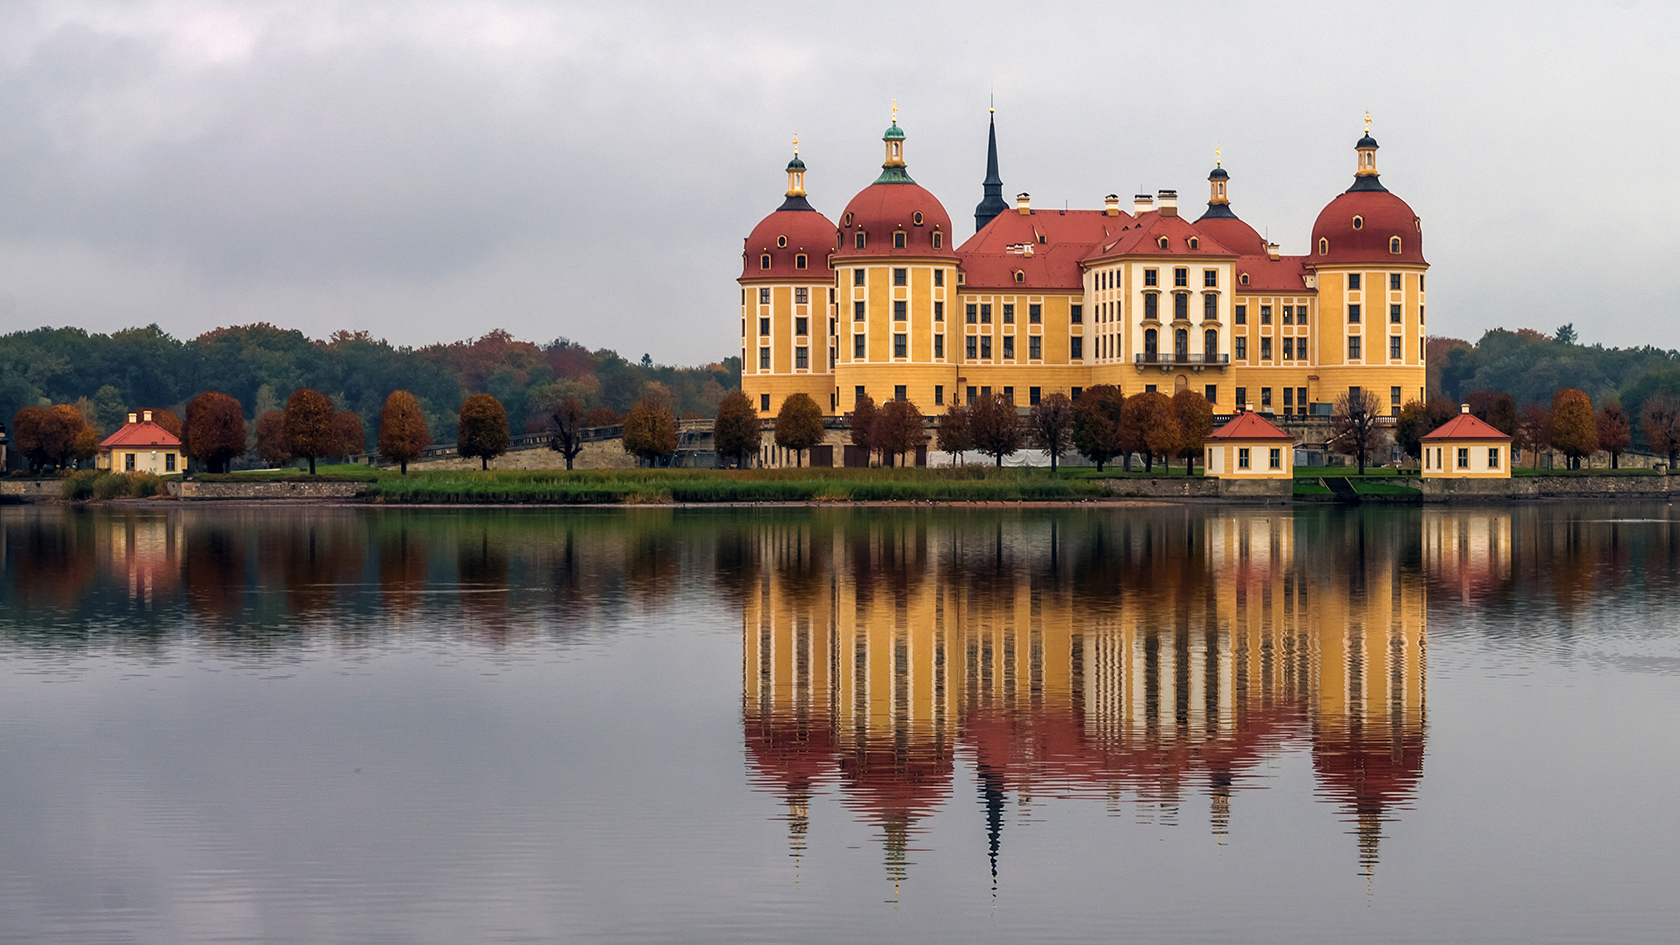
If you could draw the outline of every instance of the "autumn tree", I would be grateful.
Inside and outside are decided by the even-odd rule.
[[[713,428],[714,449],[725,462],[734,461],[737,466],[744,466],[748,456],[758,451],[762,441],[760,421],[748,395],[741,391],[735,391],[728,394],[720,404]]]
[[[49,416],[47,409],[37,406],[25,406],[15,412],[12,423],[12,438],[13,446],[21,456],[39,471],[47,462],[43,444],[43,439]]]
[[[1098,385],[1084,390],[1073,408],[1071,443],[1082,455],[1095,462],[1100,472],[1106,463],[1122,453],[1119,424],[1126,399],[1116,385]]]
[[[936,444],[938,449],[946,453],[954,460],[963,453],[973,448],[973,441],[969,425],[967,409],[954,403],[940,419],[936,428]]]
[[[466,398],[459,409],[458,422],[457,453],[464,458],[481,458],[481,470],[488,470],[488,461],[507,452],[510,442],[506,412],[501,402],[493,395],[481,393]]]
[[[61,468],[71,464],[78,450],[78,441],[88,426],[80,411],[72,404],[58,404],[48,409],[49,417],[43,442],[46,458],[54,465]]]
[[[866,394],[857,398],[848,419],[849,423],[849,439],[853,445],[863,450],[866,457],[874,452],[876,448],[873,435],[878,412],[872,398]]]
[[[1074,411],[1072,403],[1066,395],[1058,392],[1042,397],[1039,403],[1030,409],[1027,422],[1033,446],[1045,452],[1050,457],[1052,474],[1058,469],[1060,456],[1068,451],[1072,444],[1072,433],[1074,422]]]
[[[1659,393],[1648,398],[1641,410],[1641,426],[1647,446],[1651,449],[1666,454],[1671,472],[1680,461],[1680,402],[1666,394]]]
[[[1170,457],[1178,450],[1182,437],[1182,430],[1171,398],[1157,391],[1145,391],[1128,399],[1127,408],[1128,419],[1134,424],[1145,460],[1146,471],[1153,472],[1153,464],[1157,457],[1166,462],[1170,473]]]
[[[1565,388],[1554,393],[1547,437],[1554,448],[1564,452],[1569,468],[1579,469],[1582,459],[1596,451],[1598,442],[1597,423],[1589,396],[1576,388]]]
[[[796,451],[796,466],[803,466],[803,452],[823,442],[825,436],[822,410],[809,395],[799,392],[785,398],[776,418],[774,434],[776,444],[781,448]],[[757,436],[757,426],[755,422],[754,431]]]
[[[1364,474],[1367,463],[1374,459],[1386,438],[1379,422],[1384,413],[1384,405],[1379,397],[1370,390],[1350,390],[1337,397],[1332,412],[1330,447],[1338,452],[1356,458],[1360,475]]]
[[[167,431],[185,444],[186,438],[186,428],[181,418],[170,409],[152,409],[152,416],[153,422]]]
[[[398,390],[388,395],[382,408],[379,432],[379,450],[382,456],[399,464],[401,474],[406,476],[407,465],[419,457],[432,442],[422,408],[417,398],[408,391]]]
[[[277,467],[282,467],[292,462],[295,456],[290,447],[286,429],[286,414],[284,410],[271,410],[264,413],[258,418],[256,436],[256,449],[259,460]]]
[[[217,391],[208,391],[195,396],[186,407],[187,422],[184,427],[183,450],[191,458],[205,465],[210,473],[226,473],[230,460],[244,454],[247,444],[247,432],[242,405],[233,396]],[[153,411],[154,423],[160,414]]]
[[[894,456],[902,457],[926,442],[924,418],[917,407],[908,400],[893,399],[886,402],[881,408],[874,422],[871,438],[881,455],[883,466],[892,467]]]
[[[1543,404],[1531,403],[1524,407],[1519,419],[1519,437],[1532,453],[1532,466],[1537,469],[1540,453],[1550,448],[1549,432],[1550,428],[1550,412]]]
[[[363,453],[366,448],[366,438],[365,429],[359,415],[351,411],[341,410],[334,414],[333,425],[336,436],[336,448],[333,455],[340,455],[347,458],[351,455]]]
[[[1192,471],[1194,460],[1202,455],[1206,438],[1213,430],[1213,406],[1202,393],[1186,388],[1176,392],[1171,400],[1179,423],[1180,433],[1179,455],[1186,460],[1186,475]]]
[[[84,423],[75,438],[71,458],[78,463],[94,459],[97,455],[100,439],[95,429],[91,426]]]
[[[568,471],[573,470],[575,458],[581,453],[584,445],[583,432],[584,409],[576,397],[565,397],[557,403],[550,403],[548,407],[551,430],[548,446],[551,451],[559,452],[563,456]]]
[[[1597,438],[1597,448],[1610,454],[1612,470],[1619,468],[1619,457],[1631,444],[1631,426],[1619,403],[1612,400],[1603,404],[1596,418]]]
[[[1508,436],[1518,436],[1520,415],[1514,396],[1507,393],[1501,393],[1493,402],[1484,420]]]
[[[1143,435],[1142,410],[1135,396],[1123,398],[1119,418],[1116,424],[1116,440],[1119,445],[1126,473],[1131,473],[1133,455],[1145,455],[1148,451]],[[1151,462],[1149,471],[1153,471]]]
[[[1422,438],[1434,429],[1429,427],[1425,405],[1415,399],[1403,405],[1397,416],[1393,435],[1396,445],[1409,457],[1421,457]]]
[[[299,388],[289,397],[285,411],[285,435],[289,452],[295,456],[308,459],[310,475],[316,474],[316,458],[332,455],[339,442],[339,434],[332,421],[336,411],[333,402],[323,394],[308,388]]]
[[[1020,419],[1012,399],[1001,393],[984,394],[972,399],[967,409],[969,430],[976,450],[993,458],[999,468],[1004,458],[1019,451],[1022,439]]]
[[[678,446],[678,421],[666,398],[657,393],[646,394],[634,404],[624,420],[623,448],[644,463],[651,465],[675,452]]]
[[[589,410],[583,415],[583,427],[590,428],[619,425],[623,419],[619,414],[610,408],[602,407],[596,407]]]

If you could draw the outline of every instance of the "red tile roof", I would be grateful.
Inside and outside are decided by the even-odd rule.
[[[1468,413],[1461,413],[1438,428],[1421,438],[1426,441],[1439,440],[1495,440],[1510,441],[1512,437]]]
[[[1266,255],[1244,255],[1239,258],[1236,267],[1238,278],[1237,291],[1243,293],[1264,292],[1295,293],[1307,293],[1316,291],[1307,288],[1305,281],[1307,257],[1295,256],[1281,256],[1275,260]],[[1241,277],[1246,274],[1249,278],[1248,284],[1241,283]]]
[[[1093,261],[1111,256],[1177,256],[1232,257],[1237,255],[1204,233],[1182,216],[1162,216],[1159,211],[1150,211],[1142,214],[1112,242],[1099,246],[1089,259]],[[1188,242],[1192,237],[1198,240],[1197,248],[1191,249]],[[1160,240],[1164,237],[1168,243],[1164,248],[1160,244]]]
[[[1031,288],[1079,291],[1083,289],[1083,273],[1079,262],[1134,221],[1127,213],[1109,217],[1104,211],[1082,210],[1046,210],[1023,214],[1012,208],[1001,213],[957,250],[964,272],[964,287],[1008,289]],[[1012,246],[1031,250],[1031,254],[1007,251]],[[1024,276],[1018,284],[1013,274],[1019,269]]]
[[[182,446],[180,440],[156,423],[149,421],[141,421],[124,425],[99,444],[101,449],[119,448],[136,449],[178,449]]]
[[[1295,437],[1283,431],[1253,411],[1245,411],[1238,414],[1229,422],[1207,436],[1206,440],[1279,440],[1293,442]]]

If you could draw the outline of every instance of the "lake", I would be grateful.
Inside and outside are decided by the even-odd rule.
[[[1680,755],[1680,522],[1667,504],[1414,508],[739,509],[495,510],[179,506],[0,509],[0,941],[87,943],[668,941],[1673,942]]]

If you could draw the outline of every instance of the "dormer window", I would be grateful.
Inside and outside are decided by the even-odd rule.
[[[808,257],[804,254],[798,254],[795,258],[795,268],[799,270],[803,270],[807,269]]]
[[[1239,283],[1244,286],[1249,285],[1250,281],[1249,274],[1245,272],[1239,275]]]
[[[934,249],[938,249],[942,248],[942,239],[943,233],[936,231],[932,235],[932,246]]]
[[[898,249],[902,249],[906,248],[906,233],[901,230],[894,233],[894,248]]]
[[[786,235],[777,237],[777,248],[786,248],[788,244]]]
[[[1163,236],[1157,239],[1157,244],[1160,249],[1167,249],[1169,245],[1169,241],[1167,237]]]
[[[772,268],[772,258],[770,254],[766,253],[761,256],[761,270],[768,270]]]
[[[1402,242],[1400,237],[1396,236],[1390,238],[1389,245],[1389,250],[1391,254],[1399,255],[1402,251]]]
[[[847,212],[844,216],[843,221],[843,226],[850,227],[853,222],[853,215],[851,212]]]
[[[1364,222],[1362,216],[1357,215],[1352,218],[1352,227],[1357,230],[1362,228]]]
[[[924,218],[923,212],[917,211],[913,213],[912,218],[913,225],[918,226],[923,226]]]
[[[1024,271],[1020,270],[1016,270],[1014,273],[1014,280],[1017,284],[1024,283]]]
[[[1318,249],[1319,255],[1327,255],[1329,248],[1328,238],[1320,238]]]
[[[865,248],[866,242],[866,235],[864,231],[860,230],[855,233],[855,248],[860,250]]]
[[[1191,250],[1195,250],[1199,248],[1199,239],[1194,237],[1193,237],[1188,240],[1188,246]]]

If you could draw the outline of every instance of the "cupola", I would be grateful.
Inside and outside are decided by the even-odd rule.
[[[1370,134],[1370,116],[1368,111],[1365,117],[1365,133],[1356,144],[1357,162],[1355,182],[1347,192],[1373,191],[1386,192],[1386,188],[1380,182],[1376,162],[1376,153],[1379,147],[1378,143]]]

